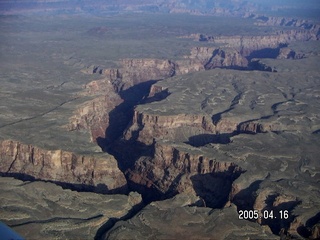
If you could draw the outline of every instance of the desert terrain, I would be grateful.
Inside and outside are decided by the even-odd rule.
[[[164,1],[124,0],[102,1],[1,1],[0,6],[0,215],[0,220],[26,239],[320,239],[320,233],[320,73],[320,34],[319,3],[309,0],[305,2],[251,1]]]

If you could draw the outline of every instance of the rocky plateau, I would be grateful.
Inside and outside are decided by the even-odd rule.
[[[40,181],[31,182],[18,180],[11,178],[0,178],[1,193],[1,219],[16,230],[26,239],[92,239],[96,236],[99,237],[100,232],[106,228],[110,228],[117,219],[124,219],[131,214],[141,208],[142,201],[141,196],[137,193],[131,192],[128,196],[124,195],[105,195],[93,193],[79,192],[64,189],[51,183]]]

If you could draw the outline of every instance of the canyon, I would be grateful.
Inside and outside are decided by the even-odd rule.
[[[6,34],[1,38],[2,68],[0,97],[1,101],[0,130],[1,220],[25,238],[90,238],[99,239],[140,238],[277,239],[319,239],[319,182],[320,166],[318,161],[320,120],[319,81],[319,23],[309,20],[251,14],[244,14],[244,9],[258,10],[258,4],[238,5],[236,0],[232,11],[216,5],[213,11],[203,11],[201,5],[206,1],[199,1],[199,9],[191,11],[185,3],[171,2],[161,5],[163,9],[170,9],[171,14],[158,15],[160,21],[148,15],[118,16],[79,19],[63,15],[57,22],[44,24],[42,16],[2,17],[2,29]],[[243,17],[225,18],[238,23],[239,32],[230,34],[226,31],[216,34],[212,29],[211,17],[206,14]],[[255,211],[261,214],[272,211],[277,218],[239,219],[239,211]],[[119,3],[116,11],[139,11],[144,7],[150,10],[155,7],[142,2],[133,6]],[[196,23],[208,20],[202,27],[183,25],[186,16]],[[260,28],[261,32],[240,32],[252,27]],[[36,12],[41,8],[36,4],[26,12]],[[54,1],[52,12],[64,1]],[[172,14],[177,13],[193,13],[200,16]],[[136,29],[132,29],[132,22],[136,23]],[[287,213],[286,217],[280,216],[283,211]],[[111,5],[101,9],[106,11]]]

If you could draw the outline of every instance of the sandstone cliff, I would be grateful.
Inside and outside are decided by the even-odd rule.
[[[129,140],[137,136],[136,140],[144,143],[148,145],[152,144],[153,140],[162,138],[174,140],[178,135],[177,131],[182,131],[186,128],[202,129],[208,131],[212,133],[216,133],[216,126],[213,125],[212,121],[205,116],[184,114],[171,115],[151,114],[145,113],[141,113],[136,110],[132,121],[132,125],[128,129],[124,135],[125,139]]]
[[[165,197],[169,197],[182,192],[194,193],[203,198],[208,207],[222,207],[229,201],[229,195],[232,183],[241,173],[243,170],[234,163],[230,162],[217,161],[213,158],[205,156],[195,149],[189,149],[162,142],[163,143],[156,143],[154,147],[154,155],[151,157],[141,157],[136,163],[133,170],[129,170],[127,174],[131,182],[145,187],[151,189]],[[150,196],[151,199],[157,196]]]
[[[192,48],[190,56],[188,56],[188,58],[197,60],[203,65],[206,70],[221,67],[245,67],[248,65],[248,61],[245,57],[241,55],[240,51],[235,49],[236,48],[224,48],[202,47],[194,47],[196,48]]]
[[[86,101],[75,110],[73,116],[69,119],[69,123],[67,127],[69,131],[85,129],[89,131],[91,136],[91,141],[97,141],[98,138],[104,138],[108,137],[106,131],[110,126],[110,121],[116,120],[121,123],[123,129],[127,125],[129,120],[127,115],[135,104],[143,99],[144,95],[148,94],[150,88],[152,83],[157,80],[169,77],[175,74],[175,63],[168,60],[152,59],[124,59],[120,61],[122,67],[117,69],[103,69],[100,74],[105,78],[93,81],[85,85],[84,90],[81,95],[85,97],[90,97],[94,99]],[[114,110],[121,107],[121,111]]]
[[[104,193],[123,193],[127,192],[127,184],[124,176],[118,168],[116,160],[111,156],[106,154],[96,155],[81,155],[61,150],[45,150],[32,145],[28,145],[15,141],[5,140],[0,143],[1,158],[0,169],[2,175],[10,175],[28,179],[28,177],[32,177],[36,179],[46,180],[59,183],[63,186],[71,186],[76,189],[83,190],[91,190]]]
[[[169,60],[153,59],[122,59],[119,63],[121,66],[121,68],[115,69],[106,69],[101,73],[108,79],[112,82],[116,91],[120,92],[140,83],[152,80],[157,80],[169,77],[175,75],[175,63]]]
[[[229,36],[213,37],[207,40],[214,43],[226,44],[226,46],[231,47],[242,50],[243,55],[248,56],[251,51],[257,50],[265,48],[276,48],[282,45],[288,44],[293,41],[300,41],[317,40],[316,34],[310,31],[306,30],[289,30],[283,31],[278,32],[274,35],[264,36],[235,36],[227,37]]]
[[[79,106],[78,105],[78,109],[73,112],[73,116],[69,119],[69,123],[67,127],[68,131],[81,130],[88,130],[90,133],[92,143],[95,142],[97,138],[102,137],[102,138],[106,137],[106,130],[109,125],[109,114],[116,106],[120,105],[123,101],[117,93],[114,90],[112,85],[109,80],[104,80],[94,81],[90,83],[85,86],[85,91],[81,94],[90,97],[94,97],[92,100],[86,101]],[[124,116],[120,114],[119,119],[123,118]]]
[[[232,36],[213,36],[201,34],[193,34],[184,37],[193,38],[198,41],[206,41],[218,44],[223,44],[224,47],[236,49],[236,50],[240,51],[241,55],[245,57],[250,55],[253,51],[260,50],[265,48],[272,49],[280,47],[285,45],[291,42],[297,41],[301,41],[318,40],[318,33],[317,31],[302,29],[284,30],[276,32],[275,34],[262,36],[242,36],[238,35]]]
[[[289,126],[284,126],[276,122],[261,122],[256,120],[248,121],[242,121],[240,117],[239,119],[233,117],[220,119],[219,121],[215,122],[207,115],[178,114],[170,115],[164,115],[160,113],[155,113],[141,112],[135,110],[133,119],[131,124],[124,134],[124,138],[127,140],[135,140],[148,145],[152,144],[156,140],[161,140],[166,139],[172,141],[187,141],[193,138],[191,136],[199,135],[198,140],[200,142],[209,143],[221,140],[223,143],[223,134],[230,134],[230,136],[241,133],[261,133],[271,131],[281,131],[285,129],[289,130]],[[197,145],[195,136],[192,141]]]

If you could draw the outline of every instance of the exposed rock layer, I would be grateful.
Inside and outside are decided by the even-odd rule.
[[[91,141],[95,142],[97,138],[102,137],[106,137],[105,132],[109,124],[109,115],[112,110],[117,106],[123,102],[123,101],[118,94],[116,94],[111,83],[107,80],[103,81],[94,81],[86,85],[83,95],[94,97],[92,100],[87,101],[80,105],[76,111],[74,111],[73,116],[69,119],[69,123],[67,127],[68,131],[81,130],[89,130],[91,138]],[[119,116],[119,119],[123,118],[123,116]]]
[[[31,145],[27,145],[16,141],[6,140],[1,142],[0,146],[1,154],[0,170],[3,175],[18,175],[23,178],[31,177],[38,179],[51,181],[59,183],[63,186],[71,186],[76,189],[83,190],[88,190],[106,193],[123,193],[127,192],[127,184],[123,174],[118,168],[116,160],[111,156],[106,154],[94,155],[81,155],[66,151],[60,150],[46,150]]]
[[[180,192],[187,192],[196,194],[204,199],[204,202],[209,206],[214,208],[218,207],[222,207],[228,202],[232,181],[240,175],[242,170],[235,164],[231,162],[220,162],[212,158],[205,156],[193,149],[194,153],[190,153],[190,149],[185,149],[162,143],[163,144],[156,143],[153,157],[141,157],[136,163],[133,171],[128,171],[128,177],[133,183],[147,187],[157,191],[165,197],[168,197]],[[203,189],[200,185],[205,186]],[[148,196],[151,198],[156,196]],[[148,201],[151,199],[146,199]]]

